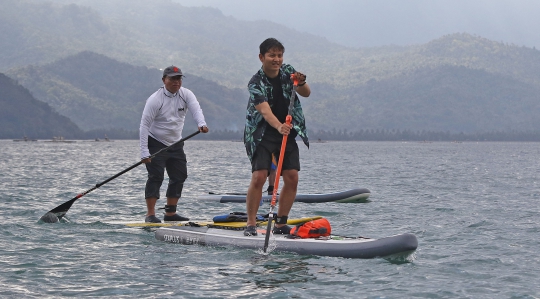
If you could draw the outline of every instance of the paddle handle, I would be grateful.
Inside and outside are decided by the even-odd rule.
[[[283,135],[282,143],[280,150],[280,156],[278,160],[278,164],[277,166],[275,179],[271,202],[271,208],[270,213],[272,213],[276,203],[277,199],[277,195],[279,184],[281,174],[283,157],[285,153],[286,146],[288,135]],[[295,98],[296,98],[296,90],[299,82],[297,77],[293,74],[291,74],[291,79],[293,82],[293,89],[291,94],[290,101],[288,109],[288,114],[286,117],[285,123],[290,126],[292,122],[292,116],[291,116]]]
[[[269,243],[269,237],[271,232],[273,219],[277,218],[277,214],[274,218],[274,211],[277,199],[277,193],[282,169],[283,159],[285,152],[288,136],[289,135],[283,135],[282,143],[280,150],[280,154],[276,171],[276,174],[270,207],[268,222],[265,238],[265,242],[263,248],[263,252],[266,253]],[[288,110],[288,114],[286,117],[285,123],[290,126],[292,122],[292,116],[291,116],[294,103],[296,96],[296,91],[298,84],[298,80],[294,74],[291,74],[291,79],[293,82],[293,87],[290,99]]]
[[[293,74],[291,74],[291,79],[293,82],[293,89],[291,95],[290,101],[288,109],[288,116],[292,115],[292,111],[293,109],[294,103],[296,96],[296,90],[298,86],[299,81],[297,77]]]
[[[277,195],[280,179],[282,168],[283,161],[282,157],[284,156],[287,142],[288,138],[288,135],[283,135],[282,142],[280,150],[280,156],[278,160],[278,163],[276,171],[276,175],[275,179],[273,192],[272,194],[271,207],[275,207],[277,199]],[[290,125],[292,122],[292,117],[289,115],[287,115],[285,124]]]
[[[299,81],[297,77],[293,74],[291,74],[291,80],[293,81],[293,85],[296,86],[298,86]]]

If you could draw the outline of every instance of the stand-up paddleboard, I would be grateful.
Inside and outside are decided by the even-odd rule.
[[[346,203],[357,203],[366,202],[371,192],[365,188],[358,188],[340,192],[324,194],[297,194],[294,202],[315,203],[331,202]],[[217,194],[210,192],[209,194],[200,196],[197,198],[200,200],[216,201],[222,203],[246,203],[246,194],[238,193]],[[272,198],[271,194],[262,196],[262,202],[270,202]]]
[[[336,236],[300,239],[292,239],[282,235],[274,235],[270,243],[271,248],[275,246],[275,251],[293,252],[303,255],[312,255],[351,258],[371,258],[393,256],[407,256],[416,250],[418,243],[417,238],[412,234],[406,233],[377,239],[360,237],[356,238]],[[258,231],[258,236],[243,236],[243,229],[226,229],[204,226],[175,226],[158,228],[155,233],[156,239],[163,241],[190,245],[194,244],[212,246],[231,246],[252,249],[262,249],[265,239],[266,230],[263,224]]]

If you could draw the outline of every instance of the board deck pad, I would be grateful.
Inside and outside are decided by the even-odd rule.
[[[155,223],[135,222],[123,223],[127,226],[132,227],[160,227],[183,226],[211,226],[215,228],[223,227],[224,228],[242,228],[246,226],[246,222],[222,222],[216,223],[212,221],[182,221],[180,222],[171,222]],[[288,219],[287,224],[290,225],[297,225],[314,220],[324,218],[321,216],[315,216],[311,217],[306,217],[294,219]],[[267,225],[268,221],[258,221],[257,224],[259,226],[263,226]]]

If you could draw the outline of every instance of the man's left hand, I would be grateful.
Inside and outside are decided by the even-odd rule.
[[[299,85],[305,83],[306,81],[307,76],[304,74],[299,72],[295,72],[294,75],[297,80]]]
[[[207,126],[201,126],[203,127],[199,127],[199,131],[203,133],[207,133],[209,130]]]

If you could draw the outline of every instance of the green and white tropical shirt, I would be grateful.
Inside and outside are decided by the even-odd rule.
[[[271,103],[272,93],[272,85],[262,68],[251,78],[248,84],[249,100],[247,108],[245,129],[244,132],[244,142],[248,156],[251,161],[256,148],[261,141],[266,129],[268,125],[263,116],[256,110],[255,106],[261,103],[266,102]],[[297,95],[295,94],[295,100],[292,113],[292,122],[293,128],[302,139],[305,145],[309,148],[309,142],[305,123],[305,119],[301,105]],[[290,77],[292,73],[296,72],[294,68],[288,64],[283,64],[280,69],[279,76],[282,84],[284,96],[287,99],[291,97],[293,87],[293,83]]]

